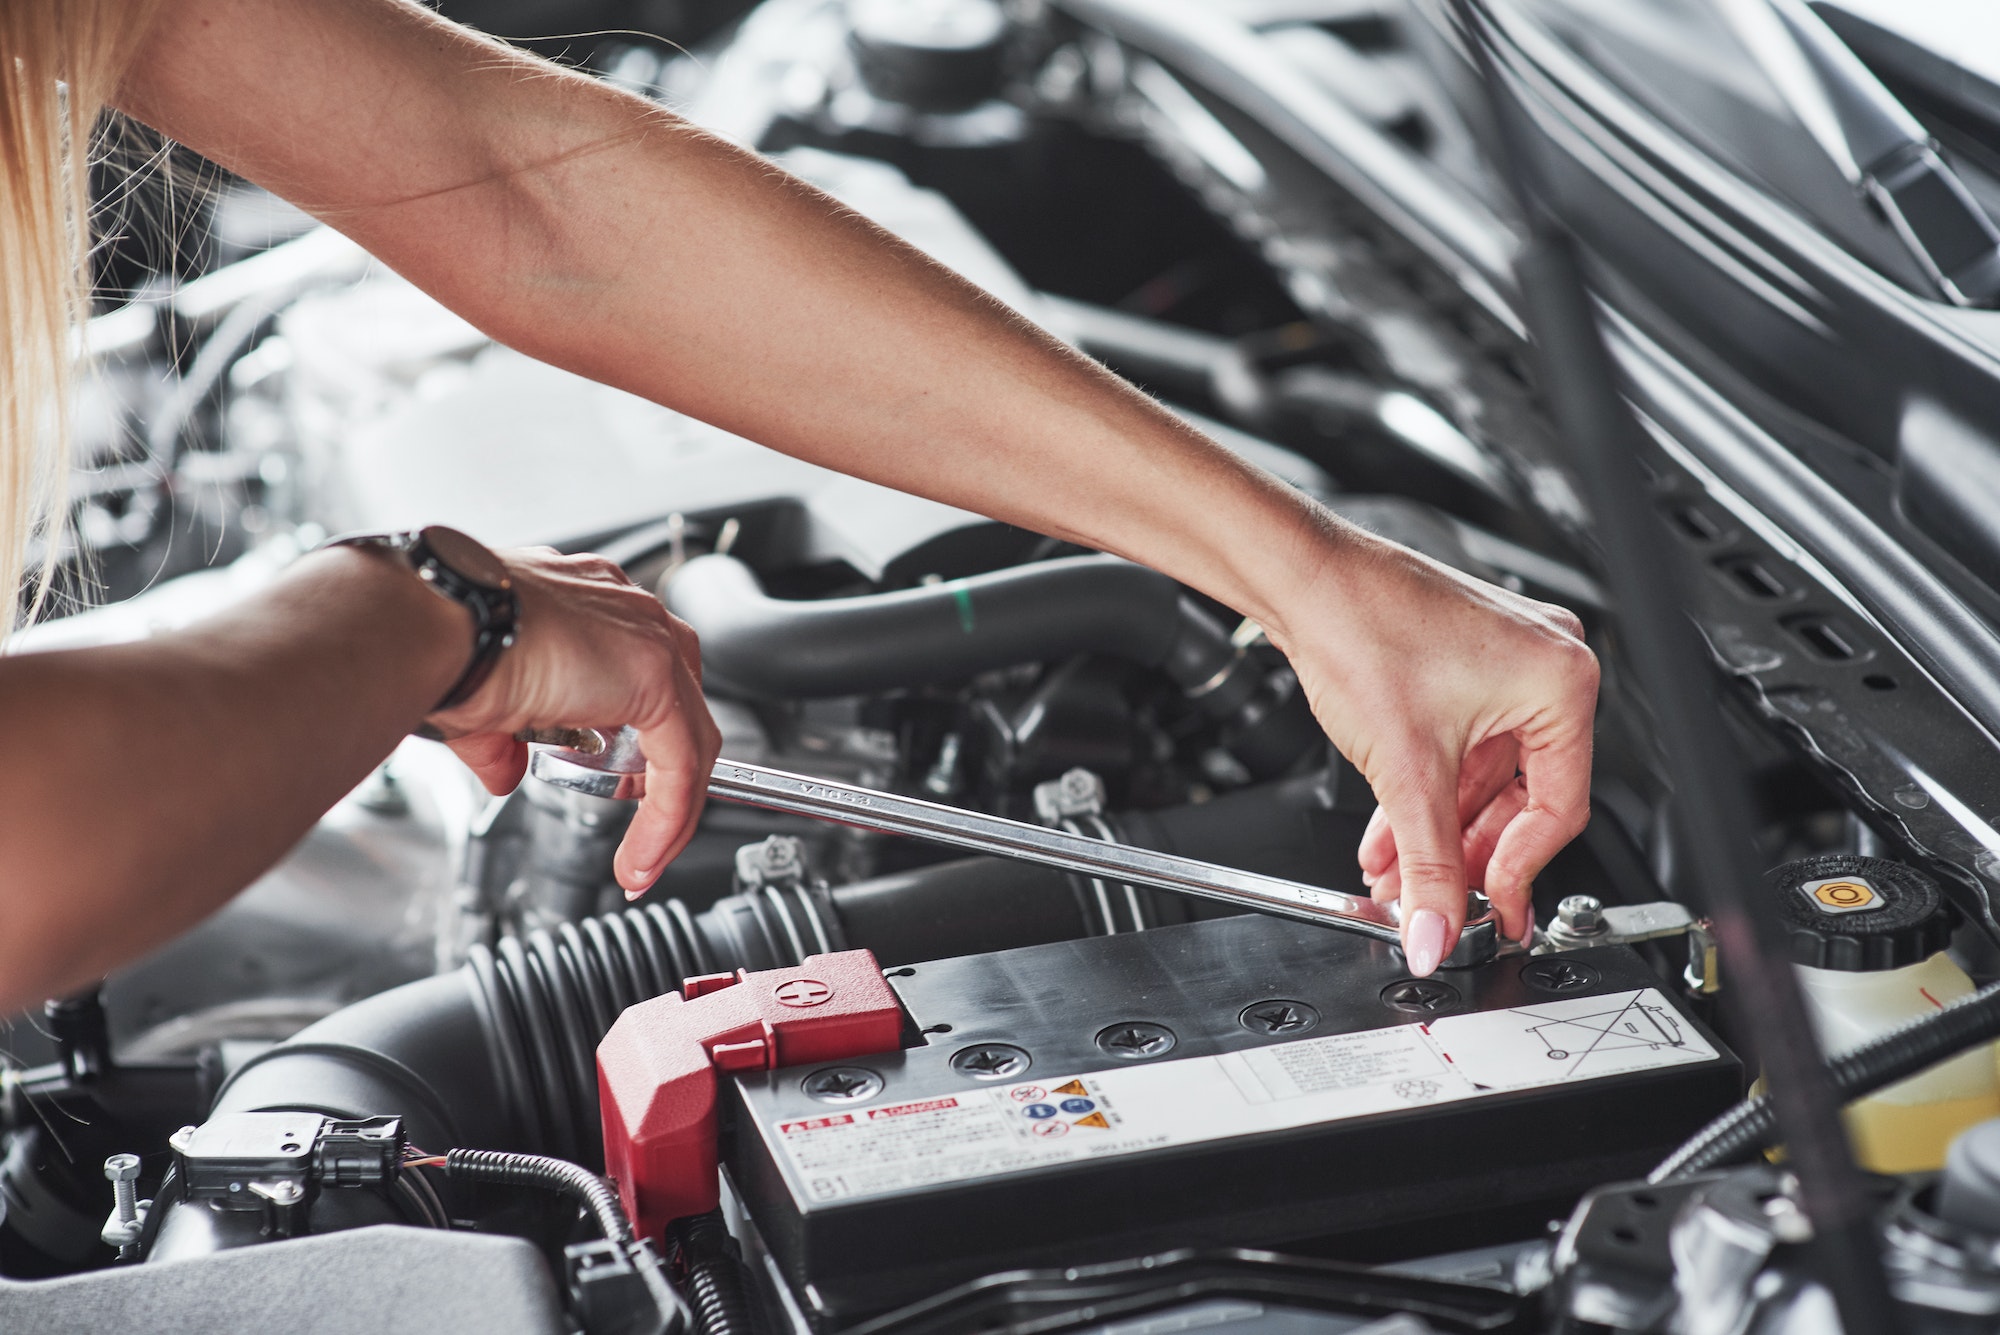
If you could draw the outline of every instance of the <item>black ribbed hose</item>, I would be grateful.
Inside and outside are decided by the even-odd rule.
[[[622,1011],[637,1003],[679,988],[684,979],[734,966],[738,961],[717,962],[705,935],[679,900],[668,900],[501,940],[492,950],[474,945],[466,964],[487,997],[495,1060],[523,1123],[524,1141],[574,1161],[595,1165],[601,1157],[595,1049]]]
[[[1935,1013],[1908,1023],[1828,1062],[1832,1081],[1842,1103],[1851,1103],[1915,1075],[1978,1044],[2000,1038],[2000,983],[1993,984]],[[1657,1184],[1745,1159],[1771,1144],[1777,1137],[1776,1121],[1768,1096],[1743,1101],[1708,1124],[1651,1172],[1648,1180]]]
[[[594,1052],[604,1033],[627,1007],[678,988],[684,978],[762,962],[718,957],[707,936],[679,900],[669,900],[504,939],[491,949],[475,945],[464,968],[404,985],[349,1006],[242,1064],[218,1095],[213,1113],[298,1109],[336,1117],[401,1116],[414,1142],[544,1152],[591,1167],[602,1161]]]
[[[694,1315],[696,1335],[752,1335],[753,1327],[746,1283],[734,1244],[718,1212],[677,1220],[670,1231],[677,1250],[677,1272],[682,1292]]]

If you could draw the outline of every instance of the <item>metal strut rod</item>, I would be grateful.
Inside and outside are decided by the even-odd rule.
[[[1103,841],[993,815],[742,762],[723,760],[714,765],[706,791],[714,798],[877,832],[923,839],[985,854],[1008,857],[1083,875],[1202,897],[1393,943],[1400,941],[1394,907],[1343,893],[1126,844]],[[607,735],[590,729],[523,734],[521,739],[551,746],[535,752],[530,770],[537,779],[599,797],[630,798],[644,795],[644,759],[630,730]],[[1500,945],[1497,917],[1482,900],[1473,900],[1468,923],[1446,967],[1465,967],[1492,959]]]

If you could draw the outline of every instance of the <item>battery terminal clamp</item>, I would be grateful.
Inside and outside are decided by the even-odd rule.
[[[700,976],[686,980],[681,991],[631,1006],[612,1026],[597,1051],[606,1168],[640,1237],[659,1237],[673,1220],[712,1211],[719,1204],[717,1074],[840,1061],[900,1049],[904,1025],[903,1009],[871,951],[855,950],[807,957],[800,965],[776,970]]]

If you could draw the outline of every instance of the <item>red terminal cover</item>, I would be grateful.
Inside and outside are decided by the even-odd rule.
[[[836,1061],[900,1048],[902,1009],[871,951],[856,950],[809,957],[798,967],[687,979],[681,991],[634,1005],[619,1017],[597,1049],[606,1170],[641,1238],[661,1236],[670,1220],[715,1209],[719,1201],[716,1073]]]

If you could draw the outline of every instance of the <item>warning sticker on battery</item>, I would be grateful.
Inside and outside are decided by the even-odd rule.
[[[869,1197],[946,1182],[1021,1172],[1094,1158],[1263,1132],[1715,1059],[1719,1055],[1656,990],[1646,990],[1441,1018],[1423,1024],[1310,1038],[1232,1053],[1079,1073],[776,1123],[771,1128],[810,1200],[825,1202]]]

